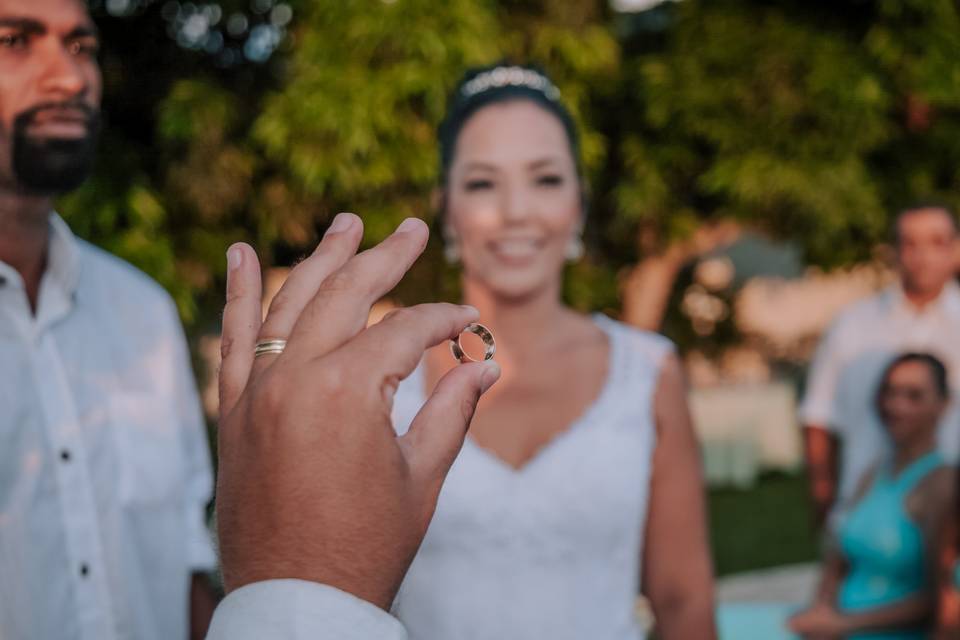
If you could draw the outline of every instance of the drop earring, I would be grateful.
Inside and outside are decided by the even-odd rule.
[[[452,233],[445,231],[444,234],[444,245],[443,252],[446,262],[451,265],[459,264],[461,257],[460,247],[456,238]]]
[[[568,243],[565,255],[568,262],[577,262],[585,255],[585,247],[582,236],[582,231],[579,231],[573,235]]]

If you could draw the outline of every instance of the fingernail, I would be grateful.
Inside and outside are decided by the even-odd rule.
[[[484,372],[481,377],[481,393],[486,393],[499,379],[501,375],[501,368],[495,361],[491,360],[486,363]]]
[[[407,218],[397,227],[396,232],[399,233],[403,233],[412,231],[423,226],[424,223],[418,218]]]
[[[471,305],[461,305],[461,307],[465,310],[478,317],[479,317],[479,310],[475,307]]]
[[[353,226],[354,220],[353,214],[345,213],[339,213],[333,220],[330,226],[326,231],[325,236],[328,234],[344,232]]]
[[[227,252],[228,271],[232,271],[238,268],[242,263],[242,250],[236,245],[232,245]]]

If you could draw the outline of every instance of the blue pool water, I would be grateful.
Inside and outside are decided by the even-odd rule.
[[[718,608],[718,621],[720,640],[794,640],[799,638],[786,630],[786,619],[801,608],[795,604],[775,603],[725,603]]]

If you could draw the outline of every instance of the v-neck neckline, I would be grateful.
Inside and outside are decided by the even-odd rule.
[[[921,455],[901,469],[899,472],[895,472],[892,460],[887,464],[885,474],[888,481],[891,485],[898,486],[904,482],[905,478],[909,480],[908,474],[914,475],[917,468],[923,468],[931,464],[932,459],[936,464],[940,464],[939,451],[934,447],[933,449]]]
[[[540,461],[591,423],[593,419],[611,400],[616,383],[620,378],[624,349],[618,344],[619,337],[613,320],[600,313],[595,313],[591,318],[607,337],[608,345],[607,369],[604,382],[596,397],[565,427],[557,432],[547,440],[526,460],[520,466],[515,467],[507,462],[494,451],[478,443],[468,431],[463,447],[476,450],[480,457],[489,461],[513,477],[521,477],[528,474],[531,469],[539,465]],[[422,403],[427,398],[424,386],[424,361],[415,371],[417,391]]]

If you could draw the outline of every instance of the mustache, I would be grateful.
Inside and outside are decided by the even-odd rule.
[[[74,101],[40,103],[21,112],[14,118],[14,129],[21,131],[36,121],[39,116],[48,112],[66,111],[73,112],[80,112],[86,122],[88,130],[92,133],[98,130],[100,122],[100,112],[86,103],[74,100]]]

